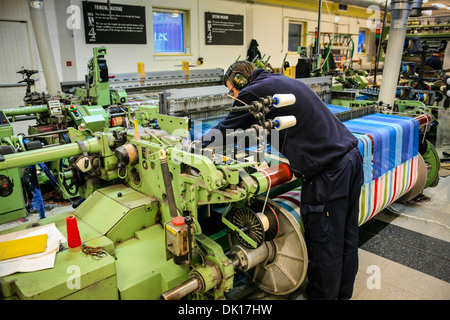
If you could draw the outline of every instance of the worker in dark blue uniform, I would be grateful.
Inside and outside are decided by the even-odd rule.
[[[426,60],[425,65],[426,66],[430,67],[436,70],[441,70],[443,67],[442,58],[444,54],[444,51],[440,51],[436,52]]]
[[[301,214],[305,228],[305,240],[308,248],[309,264],[307,273],[309,282],[307,292],[310,299],[351,299],[354,282],[358,266],[358,230],[359,198],[363,181],[362,157],[357,147],[358,143],[357,139],[335,116],[318,96],[306,85],[298,80],[279,74],[269,73],[261,69],[256,69],[249,61],[239,61],[232,64],[224,76],[224,83],[235,98],[234,107],[250,103],[262,97],[278,94],[294,94],[297,100],[293,105],[280,108],[273,108],[267,115],[268,120],[279,116],[292,115],[296,117],[296,125],[279,132],[279,152],[289,160],[290,166],[296,177],[302,179]],[[253,115],[247,111],[229,113],[222,121],[203,136],[204,143],[214,140],[218,129],[224,135],[227,129],[246,129],[257,122]]]

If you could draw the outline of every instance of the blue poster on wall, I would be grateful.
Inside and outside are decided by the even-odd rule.
[[[153,12],[153,19],[154,41],[155,52],[184,52],[184,29],[183,16],[182,14],[165,12]]]

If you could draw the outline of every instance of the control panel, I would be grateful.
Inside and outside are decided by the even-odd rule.
[[[68,107],[68,111],[73,120],[78,124],[76,125],[80,124],[77,122],[82,119],[82,116],[79,109],[75,105],[71,105]]]

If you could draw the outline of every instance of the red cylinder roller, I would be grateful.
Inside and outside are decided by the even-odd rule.
[[[420,126],[431,123],[432,121],[432,116],[426,113],[423,114],[416,117],[414,118],[417,120],[418,120]]]
[[[288,182],[292,179],[293,175],[289,165],[285,163],[281,163],[281,164],[260,171],[266,178],[268,181],[270,188],[272,188],[283,184]]]

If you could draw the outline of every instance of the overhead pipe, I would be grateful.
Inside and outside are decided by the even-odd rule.
[[[29,3],[30,11],[30,15],[33,27],[40,59],[43,70],[44,76],[47,86],[47,90],[49,94],[54,94],[62,91],[56,68],[55,61],[49,35],[43,0],[30,0]]]
[[[319,0],[318,20],[317,30],[317,34],[316,53],[318,57],[320,54],[320,28],[321,22],[322,4],[322,0]],[[320,59],[318,65],[320,66]]]
[[[410,16],[413,17],[417,17],[422,16],[422,12],[423,0],[412,0],[412,10]],[[426,9],[429,10],[429,8]]]
[[[391,21],[388,42],[383,70],[382,79],[378,101],[386,105],[394,106],[395,95],[400,71],[400,68],[406,34],[407,21],[412,10],[412,1],[404,0],[392,0],[390,7]]]
[[[347,5],[349,5],[367,8],[370,6],[375,6],[384,7],[386,4],[386,0],[331,0],[331,2]],[[388,0],[387,0],[388,2],[390,1]]]

